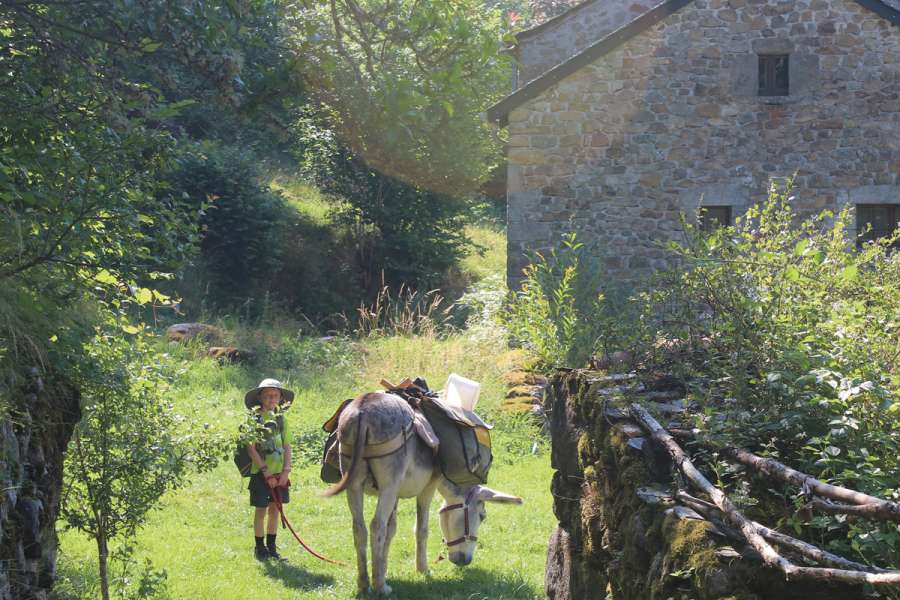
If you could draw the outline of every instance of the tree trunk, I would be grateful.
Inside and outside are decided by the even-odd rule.
[[[102,600],[109,600],[109,587],[107,567],[108,553],[108,547],[105,533],[100,533],[97,538],[98,551],[99,571],[100,582],[101,588]]]

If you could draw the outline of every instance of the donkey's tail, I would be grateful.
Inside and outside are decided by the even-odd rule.
[[[341,479],[336,483],[323,491],[321,495],[325,497],[332,497],[344,491],[357,468],[365,448],[366,435],[368,426],[364,419],[364,414],[360,411],[357,422],[357,430],[356,439],[353,447],[351,460],[349,468],[343,473]]]

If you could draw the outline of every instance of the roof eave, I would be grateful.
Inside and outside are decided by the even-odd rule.
[[[508,123],[508,115],[514,108],[535,97],[554,84],[615,49],[693,1],[694,0],[667,0],[628,23],[564,62],[551,68],[538,77],[532,80],[499,102],[487,109],[486,113],[488,120],[504,128]]]

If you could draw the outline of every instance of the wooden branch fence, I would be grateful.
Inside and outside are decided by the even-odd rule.
[[[634,402],[630,407],[630,415],[658,443],[667,450],[677,468],[691,485],[709,498],[711,503],[695,497],[682,490],[676,493],[676,499],[708,520],[726,535],[745,543],[759,554],[765,564],[782,572],[787,580],[807,580],[900,587],[900,570],[890,570],[858,563],[823,550],[814,545],[773,530],[744,516],[722,491],[711,483],[697,468],[672,435],[655,420],[643,406]],[[882,521],[900,522],[900,504],[823,482],[771,459],[760,457],[742,449],[731,448],[722,453],[726,458],[778,480],[800,486],[807,495],[820,497],[811,499],[810,506],[824,512],[849,514]],[[803,566],[795,564],[783,556],[774,546],[788,550],[820,566]]]

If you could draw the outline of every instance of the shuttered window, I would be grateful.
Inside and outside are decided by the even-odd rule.
[[[780,55],[759,55],[759,96],[785,96],[789,95],[789,55],[784,54]]]
[[[712,206],[708,207],[701,207],[699,215],[701,229],[708,233],[719,227],[730,225],[732,222],[732,211],[730,206]]]
[[[887,237],[894,233],[900,220],[900,204],[867,205],[861,204],[856,206],[856,212],[857,232],[861,234],[857,239],[857,246],[861,246],[865,242],[880,238]],[[899,246],[895,242],[894,247]],[[866,230],[871,226],[870,230]]]

